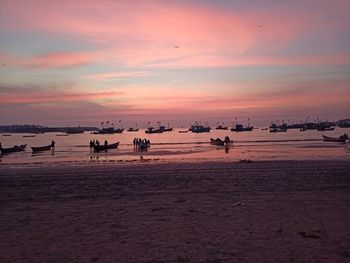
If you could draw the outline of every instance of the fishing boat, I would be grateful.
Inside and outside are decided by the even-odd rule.
[[[335,127],[321,127],[316,130],[320,131],[331,131],[335,130]]]
[[[349,138],[347,134],[344,134],[340,136],[341,137],[336,138],[323,135],[321,136],[323,136],[323,140],[325,141],[334,142],[346,142],[344,141],[349,140]]]
[[[145,133],[149,134],[158,133],[163,133],[164,131],[164,130],[153,128],[155,127],[149,127],[146,131],[145,129]]]
[[[210,127],[206,127],[202,125],[198,125],[199,124],[195,125],[192,125],[190,129],[191,132],[193,133],[197,133],[210,132],[211,128]]]
[[[32,152],[34,153],[37,152],[50,150],[54,148],[55,146],[55,142],[52,140],[51,144],[44,146],[34,147],[30,147],[32,148]]]
[[[114,133],[121,133],[125,130],[122,128],[118,128],[114,130]]]
[[[168,132],[173,130],[173,128],[170,128],[168,125],[167,129],[165,126],[161,126],[158,128],[164,132]]]
[[[137,128],[128,128],[127,131],[130,132],[136,132],[140,130]]]
[[[226,126],[219,125],[214,129],[219,130],[228,130],[228,127]]]
[[[93,147],[95,152],[106,151],[109,149],[114,149],[118,148],[119,144],[119,142],[118,142],[111,144],[95,145]]]
[[[238,132],[251,131],[253,130],[253,126],[249,126],[249,125],[246,127],[245,127],[241,124],[236,124],[236,126],[232,128],[231,127],[231,131]]]
[[[270,128],[270,132],[273,133],[283,132],[287,132],[288,129],[286,128],[280,127],[276,127],[274,128]]]
[[[2,148],[1,142],[0,144],[0,150],[1,154],[13,153],[14,152],[24,151],[26,147],[27,144],[21,145],[15,145],[14,147],[6,148]]]

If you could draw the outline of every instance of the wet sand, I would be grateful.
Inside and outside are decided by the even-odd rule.
[[[0,200],[1,204],[0,223],[0,262],[290,262],[350,262],[350,161],[272,161],[268,162],[236,163],[231,162],[118,164],[106,165],[24,167],[0,166]]]

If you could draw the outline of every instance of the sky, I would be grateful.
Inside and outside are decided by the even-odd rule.
[[[98,126],[101,121],[120,122],[127,126],[137,123],[141,126],[158,121],[176,126],[188,125],[194,121],[207,121],[213,125],[218,121],[230,124],[237,119],[245,123],[248,117],[253,125],[265,125],[276,119],[296,121],[303,120],[307,117],[334,120],[350,117],[350,0],[260,0],[242,1],[228,0],[128,1],[86,0],[34,1],[0,0],[0,124],[37,124],[54,126],[71,125],[87,125]]]

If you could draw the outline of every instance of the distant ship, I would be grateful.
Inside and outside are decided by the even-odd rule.
[[[249,126],[249,125],[246,127],[245,127],[241,124],[236,124],[236,126],[232,128],[231,127],[231,131],[240,132],[248,131],[252,131],[253,130],[253,126]]]
[[[211,128],[208,126],[206,126],[206,127],[200,124],[194,124],[194,126],[193,124],[189,130],[193,133],[197,133],[210,132]]]

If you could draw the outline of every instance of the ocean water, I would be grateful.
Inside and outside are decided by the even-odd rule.
[[[193,161],[239,161],[243,159],[258,160],[298,160],[335,159],[350,160],[350,148],[349,143],[327,142],[322,141],[322,134],[337,137],[344,133],[350,134],[350,128],[337,128],[333,131],[309,131],[301,132],[297,129],[291,129],[284,133],[271,133],[267,130],[255,129],[250,132],[234,132],[222,130],[213,130],[208,133],[179,133],[178,131],[184,129],[178,129],[160,134],[147,134],[141,129],[137,132],[129,132],[125,130],[122,134],[104,135],[97,135],[86,132],[82,134],[71,134],[67,136],[56,136],[63,133],[53,133],[37,134],[33,137],[22,137],[30,134],[13,133],[10,137],[0,133],[0,141],[4,147],[10,147],[21,144],[27,144],[26,151],[8,154],[0,156],[0,165],[7,164],[33,164],[70,162],[89,163],[94,162],[98,163],[111,162],[154,161],[178,161],[182,162]],[[93,153],[89,147],[89,140],[98,139],[102,144],[106,139],[109,143],[120,142],[118,149],[112,149],[107,152]],[[132,142],[135,137],[150,140],[152,145],[147,151],[141,152],[135,149]],[[234,142],[228,147],[210,145],[210,138],[223,138],[228,135]],[[57,143],[54,151],[47,151],[33,154],[30,147],[49,145],[52,139]]]

